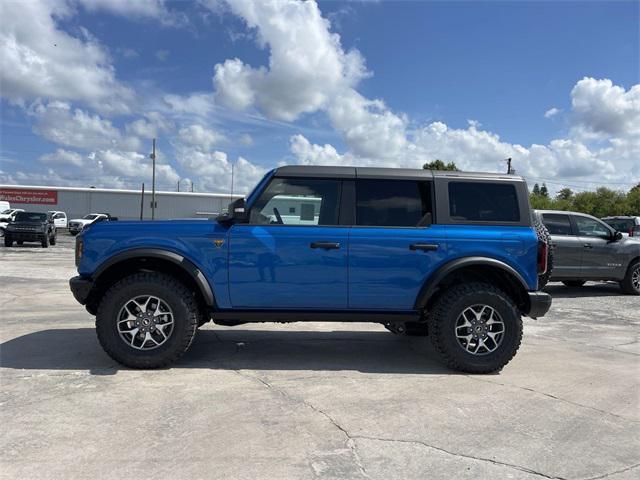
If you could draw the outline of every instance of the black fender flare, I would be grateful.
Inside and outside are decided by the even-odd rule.
[[[92,276],[93,281],[97,281],[102,273],[114,265],[123,261],[136,258],[156,258],[168,261],[176,265],[186,272],[194,281],[199,288],[207,306],[210,307],[215,307],[215,299],[212,288],[204,275],[198,267],[191,261],[182,255],[171,251],[158,248],[134,248],[119,253],[109,258],[98,266]]]
[[[511,266],[499,260],[487,257],[474,256],[459,258],[451,261],[443,265],[436,270],[423,285],[416,299],[415,306],[415,310],[424,310],[428,302],[434,294],[439,284],[451,273],[460,269],[472,266],[486,266],[501,269],[516,279],[526,293],[529,289],[527,283],[521,275]]]

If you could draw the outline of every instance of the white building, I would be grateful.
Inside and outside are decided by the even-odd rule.
[[[30,211],[44,212],[51,210],[65,211],[69,219],[81,217],[89,213],[108,213],[122,220],[133,220],[140,219],[142,205],[143,219],[151,219],[151,191],[146,190],[143,197],[141,191],[113,189],[35,186],[0,185],[0,200],[7,200],[13,208],[20,208]],[[156,191],[155,219],[186,218],[200,218],[217,215],[225,211],[231,200],[230,194]],[[233,199],[240,198],[240,195],[234,195]]]

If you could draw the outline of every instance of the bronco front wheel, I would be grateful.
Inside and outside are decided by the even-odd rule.
[[[470,373],[490,373],[501,369],[514,357],[520,345],[522,336],[522,322],[520,313],[512,300],[501,290],[489,284],[473,282],[459,285],[447,290],[434,306],[429,315],[429,332],[436,351],[447,366],[454,369]]]
[[[192,293],[179,281],[168,275],[157,273],[139,273],[125,278],[111,287],[101,300],[96,317],[96,326],[98,338],[105,351],[117,362],[132,368],[157,368],[166,366],[177,360],[191,346],[198,324],[199,313],[197,303]]]

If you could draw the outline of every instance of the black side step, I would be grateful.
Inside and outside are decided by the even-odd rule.
[[[250,323],[269,322],[292,322],[303,321],[326,322],[364,322],[383,323],[420,322],[420,315],[418,311],[395,312],[365,311],[343,311],[287,310],[281,311],[252,309],[254,310],[221,310],[212,312],[213,321]]]

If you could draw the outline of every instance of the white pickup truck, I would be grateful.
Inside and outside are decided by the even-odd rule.
[[[91,213],[86,215],[80,219],[75,219],[69,220],[68,224],[69,232],[74,236],[81,232],[85,227],[97,221],[108,220],[114,219],[107,213]]]

